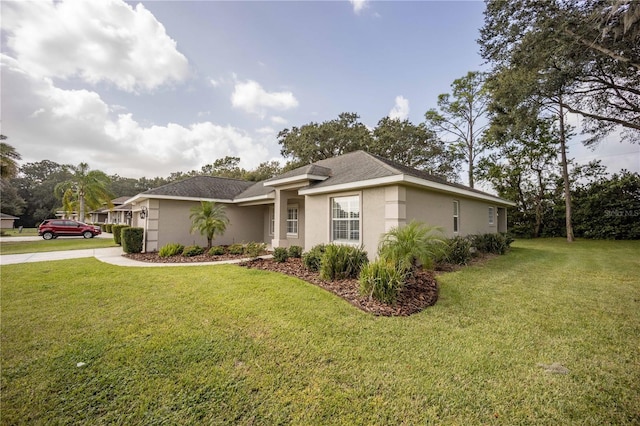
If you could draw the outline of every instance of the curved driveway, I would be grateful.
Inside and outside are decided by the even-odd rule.
[[[4,255],[0,255],[0,266],[14,264],[72,259],[94,257],[102,262],[118,266],[137,267],[164,267],[187,266],[196,266],[240,263],[245,259],[213,262],[171,263],[152,263],[133,260],[123,256],[122,247],[111,247],[109,248],[104,248],[46,252]],[[8,241],[34,241],[41,240],[41,237],[28,236],[30,237],[10,237],[0,238],[0,243]],[[110,233],[105,236],[99,236],[103,238],[112,238]]]

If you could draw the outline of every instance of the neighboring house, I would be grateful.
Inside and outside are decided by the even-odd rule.
[[[197,233],[191,234],[190,209],[202,200],[225,204],[230,223],[224,235],[215,239],[214,244],[230,244],[236,242],[264,242],[274,247],[302,246],[305,251],[320,243],[333,243],[360,245],[372,256],[376,253],[380,236],[393,227],[403,225],[414,219],[432,225],[442,227],[447,236],[503,232],[507,231],[506,208],[515,204],[496,196],[461,185],[449,183],[422,171],[416,170],[362,151],[356,151],[301,167],[265,181],[256,183],[218,177],[200,176],[173,183],[141,193],[126,201],[132,206],[132,226],[144,227],[145,231],[144,251],[157,251],[167,243],[174,243],[206,245],[206,239]]]
[[[111,200],[113,208],[106,207],[89,213],[90,221],[93,223],[125,224],[130,225],[132,215],[131,210],[131,205],[125,202],[132,197],[128,196],[124,196]]]
[[[17,217],[3,213],[0,213],[0,229],[13,229],[14,227],[14,222],[15,220],[19,220],[19,217]]]

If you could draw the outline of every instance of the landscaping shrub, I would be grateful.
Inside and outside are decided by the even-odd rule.
[[[396,267],[394,262],[380,259],[375,262],[363,266],[359,276],[360,290],[361,295],[376,299],[381,302],[389,304],[394,304],[405,282],[406,277],[406,273]]]
[[[325,251],[321,258],[320,277],[325,280],[336,280],[348,278],[356,278],[359,274],[362,266],[368,262],[367,253],[361,248],[351,246],[331,244],[325,247]]]
[[[288,251],[289,257],[294,258],[299,258],[302,256],[302,252],[303,250],[301,246],[297,246],[293,245],[295,246],[290,246]]]
[[[319,271],[321,266],[322,256],[324,254],[326,246],[324,244],[320,244],[315,246],[309,251],[302,256],[303,263],[307,269],[313,272]]]
[[[168,243],[159,250],[158,255],[161,257],[169,257],[178,255],[182,254],[182,253],[184,249],[184,245],[177,243]]]
[[[110,233],[112,232],[112,228],[113,224],[105,224],[105,232]]]
[[[446,241],[446,246],[445,253],[441,258],[441,262],[459,265],[465,265],[470,261],[473,256],[472,249],[472,243],[469,238],[457,236]]]
[[[197,245],[193,245],[184,247],[182,252],[182,256],[189,257],[197,256],[203,254],[205,250],[206,249]]]
[[[105,223],[101,223],[100,226],[100,228],[102,232],[106,232],[106,225]]]
[[[126,228],[123,228],[121,232],[121,240],[123,251],[126,253],[138,253],[142,252],[143,244],[144,233],[144,229],[139,227],[130,227]]]
[[[273,254],[273,258],[275,262],[281,263],[285,262],[288,258],[289,256],[289,252],[287,248],[281,247],[276,247],[274,250]]]
[[[445,246],[441,228],[430,226],[418,221],[412,221],[406,225],[393,228],[382,236],[378,249],[379,258],[394,262],[398,269],[413,273],[420,264],[425,268],[431,268],[435,260],[443,251]]]
[[[225,248],[222,246],[214,246],[209,249],[208,254],[210,256],[215,256],[224,255],[226,251],[225,252]]]
[[[245,248],[245,252],[250,258],[254,259],[261,255],[266,249],[266,244],[262,243],[254,242],[249,242]]]
[[[244,254],[244,246],[241,244],[237,243],[229,246],[228,249],[229,254],[236,255],[240,255]]]
[[[119,224],[115,224],[113,225],[112,226],[113,238],[115,243],[119,245],[121,245],[121,229],[129,227],[129,225]]]
[[[496,233],[486,233],[488,234],[474,235],[472,238],[472,245],[481,253],[485,253],[504,254],[508,249],[513,239],[502,234]]]

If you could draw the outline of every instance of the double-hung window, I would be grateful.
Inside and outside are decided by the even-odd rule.
[[[337,197],[331,199],[331,239],[333,242],[356,243],[360,243],[360,197],[357,195],[353,196]]]
[[[287,236],[297,236],[298,232],[298,205],[292,206],[288,206],[287,211]]]
[[[489,207],[488,209],[488,213],[489,225],[494,225],[495,221],[495,211],[494,207]]]
[[[269,235],[273,237],[275,230],[275,211],[274,206],[270,206],[269,209]]]
[[[459,201],[455,200],[457,201],[453,201],[453,232],[458,234],[459,230]]]

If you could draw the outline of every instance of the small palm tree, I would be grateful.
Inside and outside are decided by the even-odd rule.
[[[412,274],[417,270],[419,264],[426,268],[431,268],[435,257],[441,252],[444,247],[444,240],[441,227],[429,226],[423,223],[412,220],[409,224],[399,227],[395,227],[383,235],[379,244],[378,251],[380,259],[394,262],[397,268],[402,271]]]
[[[213,239],[215,235],[223,235],[229,222],[225,212],[225,206],[211,202],[201,201],[200,205],[192,207],[190,217],[192,221],[191,232],[198,231],[207,238],[207,250],[211,248]]]
[[[18,173],[19,167],[16,161],[21,159],[20,154],[16,151],[14,147],[6,143],[2,142],[0,144],[0,177],[4,179],[5,178],[14,178]],[[0,135],[0,140],[4,140],[8,138],[3,135]]]
[[[97,209],[106,203],[109,208],[113,207],[111,200],[113,196],[108,187],[111,181],[109,177],[103,172],[98,170],[89,170],[88,163],[81,163],[76,167],[70,167],[73,174],[70,180],[59,183],[55,188],[55,193],[62,199],[65,212],[71,212],[77,209],[80,221],[84,221],[85,215],[85,210],[87,206],[91,209]]]

